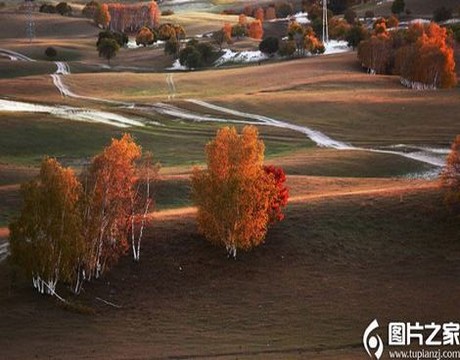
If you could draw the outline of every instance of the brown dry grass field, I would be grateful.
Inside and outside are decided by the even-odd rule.
[[[195,98],[204,99],[238,110],[271,116],[297,124],[310,126],[338,139],[358,145],[387,145],[407,142],[413,144],[448,145],[459,128],[458,121],[460,88],[447,91],[427,92],[413,92],[402,87],[395,76],[370,76],[360,71],[355,52],[258,66],[173,74],[177,92],[176,99],[180,106],[189,108],[190,104],[180,102],[181,99]],[[163,101],[167,99],[168,91],[165,74],[107,74],[95,76],[84,74],[73,75],[66,80],[77,93],[85,91],[87,95],[142,102]]]
[[[380,194],[340,196],[292,204],[287,213],[287,220],[270,231],[265,245],[249,253],[240,255],[237,261],[227,260],[222,250],[206,244],[197,233],[192,214],[154,219],[149,229],[140,264],[136,265],[127,256],[104,280],[89,284],[74,309],[90,313],[85,315],[67,310],[47,299],[34,294],[17,274],[8,270],[5,264],[0,266],[0,303],[2,308],[0,326],[2,353],[7,359],[40,358],[65,358],[133,359],[366,359],[360,343],[363,330],[372,318],[378,317],[380,321],[415,318],[421,321],[448,321],[457,315],[457,299],[451,295],[460,291],[457,279],[460,252],[455,221],[449,220],[439,192],[436,188],[419,190],[391,191]],[[115,309],[98,301],[97,296],[123,307]]]

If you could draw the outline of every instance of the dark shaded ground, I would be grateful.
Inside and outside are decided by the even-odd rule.
[[[360,346],[363,330],[375,317],[382,323],[399,320],[429,322],[456,321],[458,314],[460,247],[458,224],[445,209],[438,189],[421,193],[379,197],[352,197],[290,206],[285,222],[276,226],[269,234],[265,245],[248,253],[241,253],[236,261],[226,259],[224,250],[207,245],[196,232],[194,221],[192,217],[158,220],[149,229],[139,264],[133,264],[128,256],[104,280],[86,286],[86,291],[78,301],[96,310],[96,315],[83,315],[67,311],[56,305],[53,300],[36,295],[28,285],[17,279],[11,287],[6,264],[0,265],[0,345],[3,357],[8,359],[41,358],[162,359],[170,358],[271,359],[301,358],[336,359],[363,359],[368,358]],[[122,306],[119,310],[103,304],[95,298],[102,298]],[[60,292],[70,298],[64,288]]]

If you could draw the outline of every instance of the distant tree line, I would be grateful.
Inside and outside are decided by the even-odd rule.
[[[457,82],[452,37],[447,30],[434,23],[428,25],[416,24],[410,26],[407,30],[402,29],[388,33],[385,21],[380,21],[375,24],[372,36],[367,40],[361,42],[358,47],[358,57],[364,67],[372,73],[383,74],[397,74],[401,76],[403,85],[413,88],[449,88],[455,86]]]

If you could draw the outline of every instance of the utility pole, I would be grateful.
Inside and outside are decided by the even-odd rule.
[[[327,43],[329,42],[328,23],[328,17],[327,0],[322,0],[323,6],[323,15],[322,20],[323,24],[322,29],[322,39],[323,43]]]
[[[26,35],[29,39],[29,42],[32,42],[35,37],[35,25],[33,17],[34,5],[33,0],[25,0],[26,18]]]

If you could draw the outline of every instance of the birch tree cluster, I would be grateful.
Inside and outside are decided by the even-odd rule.
[[[449,88],[454,87],[457,83],[452,35],[444,28],[433,22],[427,25],[419,24],[414,24],[405,30],[387,31],[385,22],[378,22],[374,28],[374,34],[367,40],[361,42],[358,47],[358,57],[364,67],[372,74],[400,74],[402,84],[413,89],[426,89]]]
[[[147,216],[153,205],[152,184],[157,174],[157,166],[153,165],[151,153],[143,153],[141,147],[136,144],[130,135],[125,134],[121,139],[115,139],[99,154],[93,158],[89,166],[78,177],[72,169],[64,167],[55,159],[46,158],[42,161],[40,173],[36,178],[20,187],[23,203],[20,214],[10,225],[10,243],[12,260],[21,267],[31,276],[34,287],[41,293],[55,295],[57,283],[62,282],[68,285],[75,294],[79,294],[85,281],[98,278],[112,267],[131,249],[135,261],[139,261],[144,228],[148,220]]]

